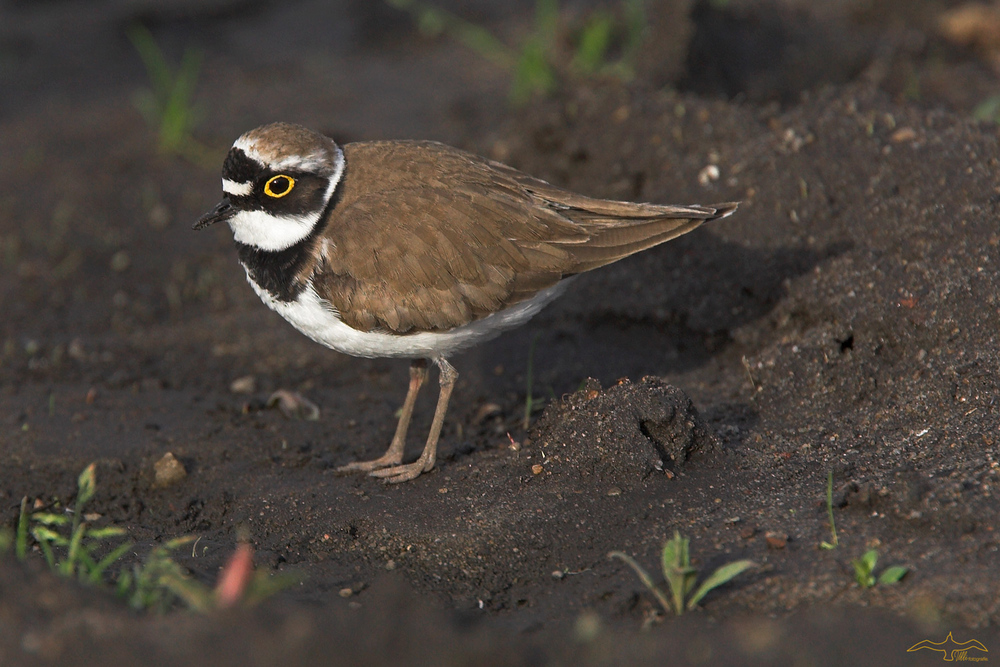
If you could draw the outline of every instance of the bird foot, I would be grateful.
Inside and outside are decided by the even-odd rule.
[[[410,464],[405,464],[382,468],[370,471],[368,475],[382,479],[386,484],[394,484],[409,481],[415,479],[423,473],[429,471],[432,467],[427,467],[425,461],[420,459]]]
[[[356,461],[337,468],[336,467],[335,473],[345,473],[364,472],[373,473],[382,469],[390,469],[397,466],[401,463],[402,457],[387,454],[376,459],[364,461]]]

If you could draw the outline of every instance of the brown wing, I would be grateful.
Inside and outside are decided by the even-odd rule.
[[[318,294],[334,306],[348,325],[365,331],[379,328],[395,332],[446,330],[470,322],[527,299],[566,276],[595,268],[688,232],[706,220],[730,213],[736,205],[712,207],[676,207],[597,200],[567,192],[510,168],[443,145],[427,142],[376,142],[345,145],[346,173],[339,201],[324,234],[326,257],[313,282]]]

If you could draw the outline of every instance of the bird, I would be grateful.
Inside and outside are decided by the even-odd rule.
[[[526,322],[565,290],[573,277],[686,234],[705,222],[732,215],[739,203],[679,206],[594,199],[558,187],[498,162],[438,142],[417,140],[360,141],[338,145],[333,139],[300,125],[280,122],[260,126],[241,135],[230,148],[222,167],[222,201],[193,225],[196,230],[225,221],[232,230],[238,258],[251,286],[265,304],[314,341],[345,354],[369,358],[410,358],[409,386],[390,445],[381,457],[342,465],[338,472],[364,472],[392,484],[412,480],[434,468],[438,443],[457,373],[447,358]],[[428,361],[439,369],[439,395],[425,447],[416,462],[403,463],[405,440],[418,392],[428,377]]]

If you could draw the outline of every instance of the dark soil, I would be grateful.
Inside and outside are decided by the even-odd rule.
[[[420,38],[405,17],[375,3],[137,3],[9,3],[0,9],[0,467],[0,523],[13,528],[22,496],[46,506],[71,503],[79,471],[97,461],[96,524],[122,526],[137,545],[126,566],[173,536],[197,535],[197,550],[175,555],[196,579],[211,585],[245,528],[260,570],[298,572],[304,581],[253,609],[207,615],[135,613],[108,591],[57,578],[37,555],[0,557],[0,664],[740,664],[932,664],[941,654],[905,652],[916,641],[975,638],[996,652],[1000,619],[1000,197],[997,126],[970,120],[973,108],[1000,87],[990,67],[938,37],[932,26],[944,2],[653,2],[655,56],[641,60],[634,82],[566,80],[556,95],[513,112],[505,103],[507,76],[450,41]],[[744,201],[733,217],[577,280],[566,295],[521,329],[452,360],[460,374],[435,471],[400,486],[334,473],[335,467],[386,448],[407,383],[405,362],[346,358],[313,344],[264,307],[244,282],[227,229],[193,233],[189,224],[219,199],[219,169],[157,154],[155,136],[132,106],[132,94],[147,83],[122,27],[143,19],[174,60],[188,43],[205,51],[200,138],[221,153],[240,132],[273,119],[303,122],[343,141],[382,137],[439,139],[479,152],[588,195],[676,203]],[[697,612],[652,624],[656,601],[610,550],[624,550],[654,571],[661,545],[676,530],[691,538],[692,555],[702,571],[745,557],[759,566],[707,596]],[[452,3],[467,16],[511,38],[528,29],[533,3],[496,4]],[[849,562],[870,548],[910,571],[899,585],[859,589]],[[290,421],[263,403],[278,388],[298,391],[322,408],[319,421]],[[168,489],[153,485],[153,464],[171,451],[189,475]],[[534,400],[546,402],[526,434],[522,426],[531,351]],[[824,492],[831,470],[839,547],[831,551]],[[411,433],[427,432],[434,395],[422,396]],[[232,381],[253,375],[250,394],[230,392]],[[566,17],[578,21],[594,3],[567,6]]]

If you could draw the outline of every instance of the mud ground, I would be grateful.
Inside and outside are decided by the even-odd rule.
[[[197,535],[198,549],[176,555],[196,579],[211,584],[245,528],[263,571],[296,571],[304,581],[255,608],[208,615],[135,613],[105,590],[78,586],[46,571],[40,556],[0,558],[0,664],[477,664],[932,664],[941,654],[905,652],[916,641],[974,638],[1000,651],[1000,405],[1000,245],[997,126],[971,119],[974,107],[1000,87],[981,54],[949,44],[934,30],[942,2],[655,2],[653,47],[632,82],[567,80],[554,96],[515,111],[506,105],[506,75],[451,42],[416,35],[407,19],[372,3],[127,3],[5,4],[1,39],[0,155],[0,522],[13,527],[22,496],[49,507],[72,500],[77,473],[97,461],[97,524],[123,526],[137,545],[126,566],[163,540]],[[737,215],[585,277],[526,327],[452,360],[460,374],[435,471],[400,487],[334,473],[334,467],[384,450],[406,387],[406,363],[347,358],[312,344],[262,305],[246,284],[225,229],[193,233],[189,224],[219,199],[218,169],[163,155],[131,100],[146,76],[122,30],[143,19],[174,59],[189,44],[204,51],[199,139],[221,153],[243,130],[276,118],[306,123],[344,141],[382,137],[438,139],[482,153],[589,195],[677,203],[743,200]],[[699,611],[651,624],[656,601],[610,550],[625,550],[653,570],[661,545],[676,529],[690,538],[698,568],[749,557],[758,567],[706,597]],[[527,30],[533,3],[467,3],[467,16],[513,39]],[[897,586],[859,589],[849,563],[870,548],[910,571]],[[263,403],[278,388],[300,391],[322,409],[316,422],[288,420]],[[152,465],[170,451],[189,473],[173,487],[155,488]],[[824,486],[832,470],[839,548],[829,551]],[[529,357],[533,358],[533,398],[545,404],[522,429]],[[430,426],[433,391],[419,402],[410,445]],[[231,392],[234,379],[253,377],[250,393]],[[571,20],[593,5],[567,5]]]

